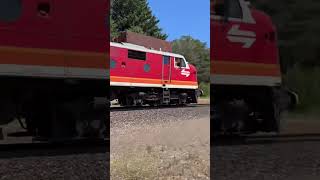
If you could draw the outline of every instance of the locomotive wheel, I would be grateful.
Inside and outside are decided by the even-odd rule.
[[[83,138],[103,138],[106,136],[107,120],[107,104],[101,105],[95,105],[95,103],[86,99],[76,102],[70,103],[68,106],[69,111],[72,112],[74,121],[74,126],[76,137]]]
[[[160,105],[160,102],[158,101],[152,101],[148,103],[150,105],[148,106],[155,107],[156,107]]]
[[[120,106],[127,106],[127,104],[126,97],[122,97],[118,99]]]
[[[83,116],[81,120],[78,120],[76,126],[78,137],[83,138],[106,138],[107,134],[106,114],[98,111],[99,110],[91,110],[87,112],[82,114]]]

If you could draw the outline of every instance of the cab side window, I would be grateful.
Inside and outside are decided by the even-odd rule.
[[[128,50],[128,58],[137,60],[141,60],[145,61],[146,59],[146,52],[137,51],[133,50]]]
[[[186,67],[185,61],[181,58],[177,58],[176,56],[175,61],[175,67],[180,67],[178,68],[185,67]]]
[[[22,0],[0,0],[0,21],[3,22],[12,22],[17,21],[20,17],[22,13]]]
[[[239,0],[215,0],[213,6],[213,14],[217,16],[226,16],[229,18],[236,18],[241,19],[242,17],[242,11]]]
[[[242,8],[241,8],[239,0],[229,0],[228,7],[229,7],[228,9],[229,17],[233,18],[237,18],[242,19]]]

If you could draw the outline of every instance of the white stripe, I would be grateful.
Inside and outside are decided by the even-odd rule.
[[[141,83],[136,83],[120,82],[115,82],[111,81],[110,84],[110,86],[118,86],[135,87],[149,87],[164,88],[168,88],[185,89],[197,89],[198,87],[199,86],[183,85],[168,85],[168,84],[164,86],[160,85],[162,84],[157,84]]]
[[[281,77],[263,76],[255,76],[237,75],[211,75],[211,84],[217,84],[236,85],[248,85],[261,86],[259,85],[266,86],[276,86],[280,84],[281,84]]]
[[[56,67],[50,66],[50,67],[31,65],[24,65],[6,64],[0,64],[0,75],[9,76],[22,76],[41,77],[62,77],[65,75],[64,68],[62,67]]]
[[[157,87],[159,88],[164,87],[160,84],[142,83],[137,83],[121,82],[116,82],[110,81],[110,85],[113,86],[120,86],[135,87]]]
[[[66,72],[66,76],[68,77],[81,78],[86,78],[103,79],[109,79],[109,70],[107,69],[102,69],[84,68],[68,68]]]
[[[169,84],[165,86],[168,88],[172,88],[187,89],[197,89],[198,87],[199,86],[185,85],[171,85]]]
[[[0,64],[0,76],[9,76],[40,77],[61,78],[85,78],[92,79],[90,78],[99,79],[109,79],[109,70],[84,68],[69,68],[66,70],[67,69],[63,67],[53,66],[48,66],[26,65],[4,64]]]

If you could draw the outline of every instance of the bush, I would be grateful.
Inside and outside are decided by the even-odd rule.
[[[300,103],[298,106],[297,110],[300,111],[310,111],[314,110],[319,107],[320,107],[320,82],[317,77],[320,77],[320,69],[319,67],[307,68],[296,66],[288,71],[283,77],[284,77],[284,83],[291,89],[296,92],[299,96]]]
[[[201,82],[199,85],[199,87],[202,91],[203,89],[203,93],[202,97],[206,97],[204,98],[210,97],[210,83],[205,82]]]

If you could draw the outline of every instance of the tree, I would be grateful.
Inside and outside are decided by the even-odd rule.
[[[116,37],[117,33],[119,32],[128,30],[134,32],[143,34],[165,40],[167,38],[167,34],[163,33],[161,28],[158,26],[159,20],[153,15],[148,3],[147,0],[111,0],[111,37]]]
[[[198,78],[199,82],[209,83],[210,81],[210,59],[209,50],[206,46],[206,43],[204,43],[199,40],[195,39],[190,36],[182,36],[182,37],[172,42],[173,50],[174,53],[182,54],[188,61],[189,62],[197,67],[198,73]]]
[[[120,36],[119,35],[118,31],[117,30],[117,24],[112,20],[114,19],[110,18],[110,31],[111,35],[110,33],[111,38],[116,37]]]

